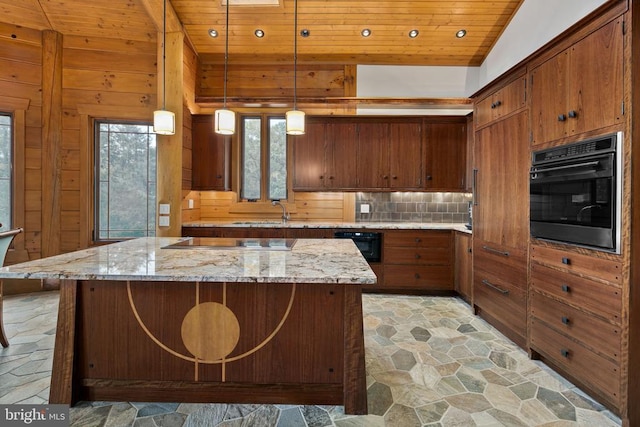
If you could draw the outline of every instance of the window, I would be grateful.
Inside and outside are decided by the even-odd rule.
[[[260,116],[248,116],[242,118],[241,134],[242,148],[242,181],[241,198],[252,201],[263,200],[279,200],[287,198],[287,151],[286,122],[284,117]]]
[[[12,170],[12,138],[12,115],[0,113],[0,225],[0,231],[9,230],[12,226],[12,183],[13,179]]]
[[[95,240],[111,240],[149,236],[155,236],[156,222],[156,136],[152,130],[152,126],[147,124],[98,121],[95,125],[95,159],[96,165]]]

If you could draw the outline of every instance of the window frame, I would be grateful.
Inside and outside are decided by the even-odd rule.
[[[233,162],[237,169],[238,185],[237,190],[237,204],[250,204],[255,206],[259,209],[260,206],[268,206],[266,212],[272,212],[271,203],[272,200],[278,200],[288,203],[293,203],[292,178],[292,146],[290,136],[285,133],[286,173],[286,198],[274,199],[269,198],[270,182],[269,176],[270,170],[270,149],[271,143],[270,124],[272,119],[282,120],[286,120],[284,113],[265,112],[265,113],[255,113],[239,114],[239,120],[240,124],[237,141],[238,143],[237,153],[238,153],[237,161]],[[244,134],[245,130],[244,121],[247,119],[260,119],[261,138],[260,143],[260,166],[261,170],[260,179],[260,199],[248,199],[243,197],[244,187]]]
[[[100,183],[99,159],[100,145],[100,124],[117,124],[139,126],[145,126],[149,128],[149,134],[154,134],[152,130],[153,124],[146,120],[107,118],[91,118],[91,124],[93,131],[92,152],[92,180],[91,187],[92,195],[91,199],[92,207],[92,219],[91,236],[92,244],[97,245],[106,244],[121,241],[135,239],[135,237],[100,238],[99,233],[99,220],[100,214],[99,199],[100,193],[99,189]],[[155,188],[156,188],[155,201],[152,205],[156,211],[153,216],[154,220],[154,236],[157,236],[157,179],[158,141],[156,138],[156,165]],[[149,214],[147,211],[147,236],[149,231],[148,222]]]
[[[2,230],[8,230],[15,228],[16,220],[16,205],[15,201],[16,191],[16,179],[15,156],[16,147],[15,116],[13,112],[5,111],[0,110],[0,115],[9,118],[9,198],[9,224],[2,223]]]

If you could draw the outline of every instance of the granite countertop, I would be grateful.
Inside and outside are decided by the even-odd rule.
[[[163,237],[159,238],[140,238],[87,249],[0,268],[0,278],[37,279],[187,281],[233,282],[375,284],[377,278],[354,243],[348,239],[297,239],[290,250],[245,247],[237,248],[195,248],[167,249],[163,247],[186,239]]]
[[[425,230],[429,229],[442,230],[452,230],[471,233],[463,223],[432,223],[410,222],[323,222],[289,221],[285,223],[280,221],[195,221],[182,223],[182,227],[245,227],[268,228],[324,228],[347,229],[367,229],[390,230]]]

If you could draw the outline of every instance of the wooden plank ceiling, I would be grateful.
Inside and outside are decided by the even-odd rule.
[[[455,1],[423,0],[298,0],[298,30],[308,30],[309,37],[298,37],[298,63],[303,64],[323,63],[346,64],[435,65],[479,66],[523,0],[477,0]],[[0,0],[0,22],[37,29],[52,29],[66,35],[106,37],[127,40],[155,40],[158,30],[162,29],[163,0]],[[230,0],[229,27],[229,63],[258,64],[289,64],[293,62],[294,0]],[[180,27],[176,15],[203,63],[223,63],[225,47],[225,0],[169,0],[168,32]],[[457,38],[456,33],[463,28],[467,32],[465,38]],[[219,32],[217,39],[209,36],[210,28]],[[412,39],[407,34],[417,28],[419,35]],[[255,36],[257,28],[265,32],[263,39]],[[372,31],[370,37],[362,37],[361,32],[365,29]],[[266,6],[255,2],[272,3]]]

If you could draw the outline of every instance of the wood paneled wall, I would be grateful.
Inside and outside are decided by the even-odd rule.
[[[355,221],[355,193],[332,192],[320,193],[309,193],[295,192],[294,197],[294,205],[288,208],[292,221],[350,222]],[[195,197],[199,197],[198,204],[194,203],[194,207],[191,221],[224,221],[279,220],[281,215],[281,208],[266,208],[259,212],[255,210],[249,210],[245,207],[236,208],[237,192],[227,192],[203,191],[190,193]],[[188,222],[185,217],[183,222]]]
[[[14,120],[14,159],[15,163],[14,174],[15,183],[14,208],[14,227],[24,227],[24,233],[18,235],[14,241],[14,250],[7,254],[6,263],[12,263],[41,257],[42,205],[42,177],[41,173],[42,151],[42,33],[38,31],[6,24],[0,24],[0,111],[13,114]]]

